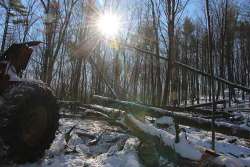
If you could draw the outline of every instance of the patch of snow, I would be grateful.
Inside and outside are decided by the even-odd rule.
[[[154,136],[158,136],[163,141],[165,145],[169,146],[175,150],[181,157],[190,159],[195,160],[200,160],[202,153],[198,150],[204,150],[204,148],[210,149],[211,147],[211,135],[206,134],[200,131],[196,131],[192,128],[190,128],[186,134],[184,133],[180,133],[180,141],[179,143],[175,143],[175,137],[173,134],[169,133],[166,131],[159,129],[148,123],[143,123],[136,119],[130,113],[128,116],[131,121],[140,129],[144,131],[146,133]],[[244,161],[234,157],[248,157],[250,156],[250,148],[241,145],[230,143],[228,143],[226,139],[220,141],[216,141],[216,152],[224,155],[226,156],[221,156],[217,159],[218,163],[221,163],[225,165],[231,164],[227,167],[231,167],[230,165],[238,164],[236,165],[239,166],[245,166],[241,164],[246,164],[250,161],[248,160],[250,159],[244,158]]]
[[[136,148],[139,146],[140,142],[138,138],[129,138],[126,142],[124,146],[123,152],[124,151],[126,152],[131,151],[136,151]]]
[[[6,66],[5,74],[9,76],[9,81],[20,81],[21,80],[17,75],[15,67],[12,65],[7,61],[3,61],[0,63],[4,63],[8,66]]]
[[[49,153],[52,153],[56,155],[60,154],[64,151],[66,143],[64,134],[58,134],[58,135],[54,141],[53,142],[51,147],[49,151],[51,152]]]
[[[246,158],[241,158],[242,163],[246,166],[244,167],[250,167],[250,157]]]
[[[80,144],[76,146],[76,150],[79,152],[81,152],[87,154],[91,154],[90,151],[89,147],[87,145],[83,144]]]
[[[181,157],[193,160],[200,160],[202,155],[202,154],[191,142],[187,141],[183,133],[180,134],[180,141],[179,143],[175,143],[175,136],[161,129],[159,129],[155,127],[151,124],[147,124],[143,123],[135,118],[132,114],[128,114],[128,116],[129,120],[133,122],[137,127],[146,133],[151,135],[154,136],[158,136],[164,143],[166,145],[170,147],[176,151]]]
[[[139,167],[143,166],[139,163],[139,160],[136,149],[139,145],[140,142],[139,142],[138,138],[129,138],[126,142],[124,147],[123,150],[117,152],[111,155],[112,154],[106,153],[102,154],[93,159],[88,160],[86,163],[90,166],[97,167],[97,166],[108,167]]]
[[[155,123],[158,124],[162,124],[173,125],[174,123],[172,118],[167,116],[162,116],[164,117],[157,118]]]
[[[215,164],[227,167],[244,167],[244,165],[240,159],[230,157],[226,156],[228,157],[224,156],[219,156],[214,159]]]
[[[217,140],[215,144],[216,152],[219,153],[232,157],[245,157],[250,156],[250,148],[238,144],[228,143],[227,139],[229,138],[226,135],[224,140]],[[211,147],[211,134],[203,131],[197,131],[192,128],[186,128],[187,132],[187,136],[188,140],[192,142],[193,144],[204,147],[208,149],[212,148]]]
[[[81,138],[76,134],[72,134],[70,140],[68,141],[68,145],[71,146],[75,146],[81,144],[83,144],[83,142]]]
[[[191,142],[186,139],[185,134],[186,133],[181,133],[179,134],[180,142],[178,143],[174,143],[174,147],[175,151],[181,155],[181,157],[188,158],[194,160],[200,160],[202,153],[196,148],[195,147]]]
[[[249,131],[250,131],[250,122],[247,118],[244,123],[240,125],[241,128],[246,129]]]
[[[137,148],[139,145],[139,139],[126,134],[113,131],[108,123],[104,121],[98,121],[85,119],[85,120],[70,119],[66,118],[59,121],[60,126],[59,131],[62,132],[58,134],[51,147],[46,153],[46,155],[41,160],[34,163],[28,163],[17,166],[20,167],[66,167],[77,166],[100,167],[141,167],[140,161],[138,155]],[[65,136],[64,133],[69,131],[74,125],[76,127],[71,132],[69,141],[66,146]],[[97,141],[95,144],[87,144],[94,138],[92,137],[96,137]]]

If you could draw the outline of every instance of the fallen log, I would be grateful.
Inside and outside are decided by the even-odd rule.
[[[191,138],[187,138],[185,131],[180,134],[180,142],[175,144],[175,135],[172,134],[162,129],[157,128],[152,124],[147,121],[143,121],[137,118],[130,113],[126,113],[125,111],[113,108],[110,108],[99,105],[87,105],[104,113],[110,114],[113,112],[120,112],[124,118],[124,124],[132,131],[135,136],[144,141],[143,149],[142,153],[139,149],[139,155],[141,154],[145,158],[152,164],[156,165],[155,160],[151,155],[155,153],[150,154],[150,159],[148,153],[143,154],[145,147],[151,148],[150,152],[155,152],[151,149],[164,149],[170,150],[167,152],[171,152],[173,151],[178,154],[178,165],[182,166],[185,165],[205,167],[206,166],[214,166],[223,167],[229,162],[235,166],[243,167],[247,162],[248,160],[244,158],[234,157],[227,156],[222,153],[217,153],[203,146],[195,144]],[[149,142],[145,142],[145,140],[150,140]],[[152,142],[157,142],[153,145]]]
[[[145,112],[149,115],[153,117],[167,116],[174,117],[181,123],[179,124],[187,125],[189,126],[198,128],[209,131],[211,130],[211,120],[203,118],[195,117],[192,114],[180,112],[174,112],[159,108],[131,102],[118,100],[96,95],[94,95],[93,98],[94,102],[101,105],[111,107],[118,108],[126,111],[133,112]],[[236,125],[224,122],[220,122],[216,121],[214,127],[216,132],[222,133],[227,135],[236,136],[243,138],[250,139],[250,128],[242,127],[240,125]]]
[[[213,104],[213,102],[209,102],[207,103],[197,104],[189,106],[184,107],[187,109],[191,109],[195,108],[200,107],[212,106]],[[214,104],[222,104],[226,103],[226,100],[221,100],[214,102]]]
[[[71,109],[76,109],[78,105],[79,106],[80,105],[80,101],[72,101],[58,100],[58,104],[62,107],[63,107]]]
[[[80,105],[80,101],[70,101],[62,100],[58,100],[58,104],[65,105]]]
[[[184,136],[182,138],[181,136],[181,141],[178,143],[175,142],[175,135],[171,134],[164,130],[160,129],[157,128],[152,125],[144,123],[141,121],[137,119],[131,114],[127,114],[126,119],[128,121],[129,125],[133,125],[140,130],[147,134],[151,134],[150,135],[159,137],[161,141],[163,141],[165,145],[175,150],[181,157],[197,161],[201,159],[202,154],[201,151],[196,148],[195,147],[195,146],[187,142]],[[183,133],[180,135],[184,135]]]
[[[121,118],[124,113],[124,111],[118,109],[110,108],[105,107],[98,105],[85,104],[81,106],[85,107],[89,109],[92,109],[103,113],[109,116],[114,119],[118,119]]]
[[[104,112],[103,112],[104,110],[95,111],[96,108],[99,108],[97,107],[92,107],[92,109],[88,109],[84,110],[86,109],[82,107],[79,107],[79,110],[83,109],[82,118],[88,117],[89,118],[93,117],[91,118],[104,120],[106,121],[111,125],[117,126],[124,130],[127,130],[126,126],[124,126],[124,124],[117,118],[112,117],[113,115],[108,114],[108,111]],[[99,112],[100,111],[102,112]]]
[[[164,109],[173,111],[178,112],[186,112],[190,113],[199,114],[207,116],[210,116],[212,114],[212,110],[207,109],[193,108],[180,107],[166,106],[161,107]],[[215,116],[219,116],[220,115],[226,118],[230,117],[233,115],[227,112],[221,111],[216,111],[215,114]]]
[[[180,157],[184,158],[198,162],[198,166],[202,167],[209,166],[213,166],[222,167],[230,165],[237,167],[249,166],[250,165],[246,165],[248,160],[243,158],[239,158],[231,157],[221,154],[215,152],[204,147],[200,146],[194,144],[186,138],[184,133],[181,133],[180,142],[176,143],[175,140],[175,136],[161,129],[159,129],[150,124],[145,123],[136,118],[131,114],[127,114],[126,119],[130,125],[131,126],[133,126],[144,133],[149,135],[158,137],[162,143],[169,148],[175,151]]]
[[[238,111],[250,114],[250,109],[248,108],[231,108],[227,111],[230,112],[237,112]]]

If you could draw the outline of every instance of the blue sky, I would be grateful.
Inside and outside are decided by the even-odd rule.
[[[191,20],[194,20],[203,15],[203,11],[204,5],[203,3],[206,1],[200,0],[189,0],[189,1],[185,10],[183,14],[185,18],[185,16],[187,16],[191,18],[193,19]],[[132,3],[136,1],[132,0],[120,0],[119,2],[123,4],[127,4],[127,6]],[[97,4],[98,7],[99,5],[99,7],[104,5],[105,1],[106,0],[96,0]],[[143,1],[143,0],[141,1],[142,3]],[[113,0],[109,0],[111,1]],[[144,0],[145,1],[147,0]]]
[[[203,11],[202,9],[204,5],[204,4],[202,3],[206,1],[198,0],[190,0],[185,10],[184,14],[189,17],[193,19],[197,19],[195,18],[199,17],[203,15]]]
[[[185,16],[187,16],[194,20],[204,15],[204,5],[205,1],[203,0],[189,0],[189,2],[183,14],[183,17],[181,18],[185,18]],[[99,7],[103,6],[105,1],[111,2],[114,1],[119,1],[119,2],[121,5],[119,12],[121,12],[121,14],[126,16],[128,13],[126,7],[124,8],[122,7],[123,5],[128,6],[133,6],[133,4],[138,3],[142,3],[148,1],[146,0],[140,0],[142,1],[136,0],[96,0],[96,2]],[[5,13],[5,10],[1,9],[0,10],[0,15],[1,13],[0,20],[0,25],[3,26]],[[235,0],[235,4],[236,3],[239,5],[247,2],[249,0]],[[36,11],[36,14],[40,15],[43,11],[41,9],[40,11]],[[28,0],[22,0],[23,4],[26,4]],[[3,30],[1,27],[0,31],[0,35],[1,35]],[[136,6],[135,4],[134,6]]]

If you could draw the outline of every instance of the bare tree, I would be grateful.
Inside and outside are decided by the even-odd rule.
[[[211,125],[212,133],[212,149],[215,150],[215,129],[214,131],[215,115],[216,106],[215,103],[215,95],[214,78],[214,69],[213,60],[212,39],[212,32],[210,13],[209,2],[210,1],[206,0],[206,13],[207,17],[208,35],[208,49],[210,60],[210,65],[211,83],[212,101],[213,104],[212,105],[213,110],[212,113],[212,121]]]

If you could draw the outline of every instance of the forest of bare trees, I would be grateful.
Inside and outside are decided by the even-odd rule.
[[[44,157],[44,162],[50,165],[49,159],[54,159],[56,163],[65,163],[74,156],[81,156],[81,161],[88,159],[90,164],[94,162],[110,165],[106,161],[112,159],[114,166],[120,166],[115,163],[120,161],[121,165],[133,163],[140,164],[139,159],[146,166],[162,166],[164,158],[176,164],[194,163],[198,166],[224,165],[239,166],[238,161],[250,165],[250,24],[250,0],[57,0],[0,0],[0,66],[0,94],[0,160],[8,161],[8,156],[17,155],[24,158],[21,163],[32,160],[44,167],[38,158]],[[117,158],[122,155],[128,159]],[[65,162],[60,158],[64,154]],[[41,152],[34,154],[39,148]],[[113,131],[117,135],[115,140]]]
[[[206,12],[206,4],[197,5],[193,0],[159,0],[129,1],[99,1],[103,4],[90,0],[0,0],[0,9],[2,14],[0,18],[1,34],[1,53],[13,43],[35,40],[43,41],[43,44],[36,48],[27,70],[23,72],[23,76],[44,81],[52,87],[60,99],[69,100],[78,100],[84,103],[88,102],[93,94],[103,95],[123,99],[132,100],[156,106],[169,105],[185,105],[189,102],[198,104],[202,98],[211,102],[214,94],[214,100],[224,99],[227,92],[229,96],[229,103],[235,100],[236,88],[242,92],[242,99],[249,92],[250,82],[250,1],[218,0],[208,0],[209,12]],[[121,16],[121,29],[115,39],[107,39],[99,34],[95,26],[95,21],[106,9]],[[192,8],[200,8],[200,13],[192,13]],[[208,13],[209,13],[209,27],[208,24]]]

